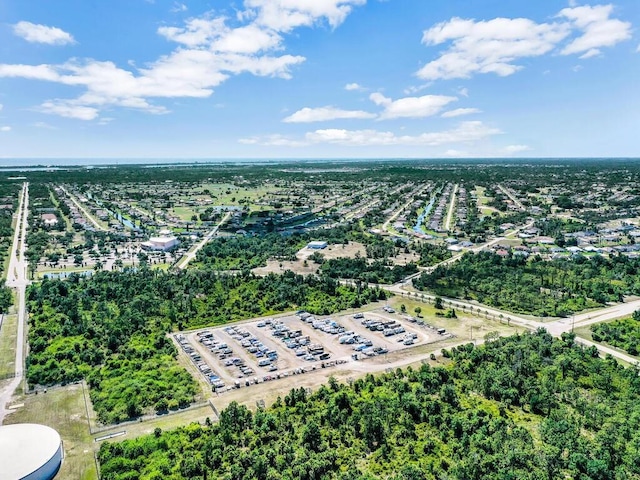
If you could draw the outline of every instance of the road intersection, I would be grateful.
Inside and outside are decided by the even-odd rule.
[[[26,289],[29,284],[28,275],[28,264],[25,254],[27,246],[26,241],[29,205],[28,183],[24,183],[21,192],[7,277],[7,286],[16,289],[18,320],[18,330],[15,361],[15,376],[10,382],[0,387],[0,426],[10,410],[6,408],[16,390],[24,379],[24,362],[26,311]],[[579,314],[569,318],[559,318],[544,322],[477,303],[451,298],[443,298],[445,305],[453,308],[472,311],[478,314],[532,330],[545,329],[555,336],[559,336],[576,328],[631,315],[635,310],[640,309],[640,299]],[[375,285],[397,295],[412,297],[433,301],[434,295],[418,292],[412,289],[411,280],[424,272],[430,272],[439,266],[450,264],[460,259],[463,254],[458,254],[436,265],[423,269],[416,274],[412,275],[393,285]],[[177,269],[184,269],[206,243],[216,236],[219,228],[230,218],[228,213],[218,225],[214,228],[177,263]],[[575,342],[587,346],[594,346],[603,354],[608,354],[630,364],[639,364],[637,359],[615,349],[578,337]],[[532,222],[515,229],[503,236],[474,247],[471,251],[476,252],[483,250],[515,235],[523,229],[531,227]],[[401,212],[405,205],[397,213]]]

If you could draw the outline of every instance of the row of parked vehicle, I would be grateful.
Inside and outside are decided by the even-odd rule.
[[[239,342],[244,349],[249,353],[255,355],[258,367],[266,368],[270,371],[276,371],[278,368],[277,364],[278,356],[277,352],[263,344],[257,337],[253,335],[242,326],[229,326],[224,329],[226,333]]]
[[[421,319],[413,317],[407,317],[407,320],[412,323],[416,323],[417,325],[425,327],[430,329],[441,335],[447,335],[446,329],[439,327],[434,326],[428,323]]]
[[[294,350],[296,357],[302,357],[307,361],[323,361],[330,359],[330,354],[324,351],[324,347],[320,344],[312,343],[309,336],[304,336],[301,329],[293,329],[281,321],[272,321],[269,325],[272,330],[272,335],[281,339],[287,348]]]
[[[204,331],[197,334],[201,343],[207,347],[212,354],[217,355],[218,359],[227,367],[237,367],[237,376],[240,378],[254,374],[253,370],[245,364],[244,360],[237,357],[233,356],[233,349],[228,346],[224,341],[215,339],[212,333],[208,331]],[[220,389],[225,385],[221,381],[217,383],[223,386],[213,385]]]
[[[198,369],[202,373],[212,386],[212,389],[220,389],[225,387],[225,383],[221,379],[205,361],[203,361],[200,355],[188,341],[185,336],[181,334],[177,334],[175,337],[183,350],[187,353]],[[202,332],[198,334],[200,343],[203,343],[203,339],[212,344],[213,340],[213,336],[208,332]]]
[[[383,335],[387,337],[396,335],[401,334],[406,332],[405,328],[398,322],[394,320],[379,320],[363,318],[360,323],[367,328],[372,331],[379,331],[383,332]]]

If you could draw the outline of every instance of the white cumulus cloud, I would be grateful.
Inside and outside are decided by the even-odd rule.
[[[451,46],[437,59],[428,63],[418,71],[417,75],[426,80],[461,78],[467,78],[476,73],[494,73],[500,76],[510,75],[522,68],[514,63],[519,58],[540,56],[551,51],[559,41],[567,37],[571,30],[564,25],[554,24],[538,24],[529,19],[521,18],[512,19],[506,18],[497,18],[487,21],[477,21],[458,18],[454,18],[449,21],[440,23],[424,32],[422,42],[429,46],[452,42]]]
[[[350,146],[369,146],[374,145],[387,146],[392,145],[437,146],[445,144],[470,142],[477,141],[502,132],[500,130],[483,124],[482,122],[463,122],[456,128],[444,131],[423,133],[419,135],[398,135],[390,131],[362,130],[325,129],[307,133],[306,138],[313,143],[331,143]]]
[[[359,91],[364,90],[364,87],[363,87],[357,83],[349,83],[344,86],[345,90],[350,91]]]
[[[0,132],[7,132],[11,131],[11,127],[9,126],[0,126]]]
[[[238,141],[243,144],[273,146],[307,146],[319,144],[333,144],[356,147],[361,146],[395,146],[399,145],[412,146],[437,146],[446,144],[471,143],[502,133],[499,129],[488,126],[479,121],[468,121],[461,123],[453,129],[435,132],[428,132],[417,135],[399,135],[391,131],[383,131],[372,129],[357,130],[337,129],[333,128],[327,129],[320,129],[306,133],[303,139],[299,139],[278,135],[244,138]]]
[[[13,26],[13,30],[16,35],[31,43],[42,43],[50,45],[63,45],[75,43],[73,36],[59,28],[46,26],[25,21],[21,21],[14,25]]]
[[[367,0],[244,0],[249,14],[255,15],[256,24],[278,31],[288,32],[295,28],[303,26],[312,26],[319,21],[326,20],[331,27],[335,28],[343,22],[354,6],[364,5]]]
[[[511,75],[523,68],[517,61],[525,58],[538,57],[557,51],[563,55],[580,54],[583,60],[601,54],[601,48],[614,46],[618,43],[631,38],[631,23],[611,18],[613,5],[567,7],[559,13],[552,22],[538,23],[528,18],[497,18],[479,21],[455,17],[435,25],[424,32],[422,41],[426,46],[449,45],[435,60],[427,63],[417,72],[417,76],[425,80],[468,78],[474,75],[491,73],[501,76]]]
[[[184,12],[188,10],[188,8],[185,4],[177,2],[174,2],[174,4],[170,11],[173,13],[177,13]]]
[[[481,110],[474,108],[460,108],[452,110],[442,113],[441,117],[446,118],[450,118],[472,114],[481,113]]]
[[[523,152],[531,150],[530,146],[524,145],[510,145],[503,148],[503,153],[507,154],[508,155],[512,155]]]
[[[52,99],[39,106],[40,111],[83,120],[93,120],[105,109],[114,106],[137,109],[153,113],[167,113],[166,107],[153,104],[152,99],[173,98],[207,98],[213,94],[213,89],[232,76],[247,73],[257,76],[291,78],[291,68],[305,61],[303,56],[284,54],[283,36],[298,27],[311,26],[324,22],[335,28],[342,22],[355,6],[364,4],[365,0],[245,0],[245,6],[231,26],[229,18],[208,14],[187,20],[180,26],[161,26],[157,34],[178,45],[174,50],[141,68],[131,64],[127,69],[108,61],[73,59],[61,64],[24,65],[20,64],[0,64],[0,77],[10,77],[53,82],[84,89],[78,97],[69,99]]]
[[[375,118],[376,114],[371,113],[359,110],[344,110],[330,106],[325,107],[313,108],[306,107],[299,110],[284,119],[283,122],[288,123],[305,123],[327,121],[339,119],[368,119]]]
[[[63,117],[84,120],[92,120],[96,118],[99,112],[97,108],[89,107],[81,105],[75,105],[68,103],[62,102],[46,101],[39,108],[40,112],[58,115]]]
[[[613,12],[613,5],[599,5],[595,6],[583,6],[572,8],[564,8],[558,16],[568,19],[575,27],[584,33],[574,40],[560,52],[564,55],[585,53],[579,58],[589,58],[600,54],[600,48],[613,46],[631,38],[631,23],[609,18]]]
[[[308,145],[308,141],[291,139],[279,134],[275,134],[262,137],[255,137],[243,138],[239,140],[239,143],[250,145],[275,146],[300,147]]]
[[[457,97],[436,95],[427,95],[419,97],[407,97],[395,100],[386,97],[380,93],[377,92],[370,95],[370,100],[373,101],[376,105],[383,106],[384,110],[378,118],[383,119],[406,118],[419,118],[432,116],[438,113],[448,104],[457,100]]]

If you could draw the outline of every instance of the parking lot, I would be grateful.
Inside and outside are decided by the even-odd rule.
[[[372,361],[389,353],[450,338],[450,333],[424,324],[421,320],[397,313],[388,306],[379,309],[347,315],[317,316],[301,311],[295,314],[273,318],[263,318],[220,327],[203,329],[173,335],[184,353],[188,356],[211,386],[213,391],[220,393],[236,388],[240,388],[327,368],[334,368],[351,362]]]

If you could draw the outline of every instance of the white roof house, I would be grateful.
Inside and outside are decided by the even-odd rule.
[[[52,226],[57,224],[58,220],[55,214],[47,213],[41,215],[41,218],[46,226]]]

